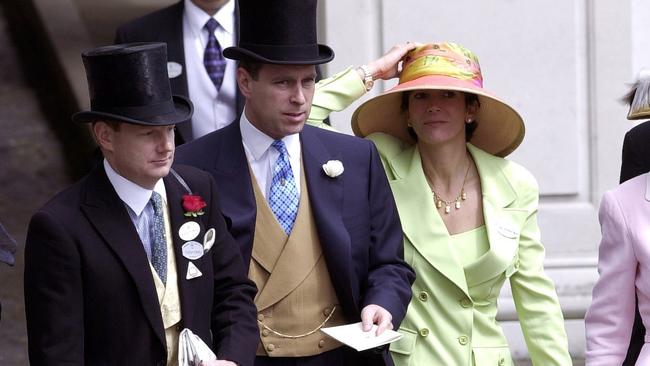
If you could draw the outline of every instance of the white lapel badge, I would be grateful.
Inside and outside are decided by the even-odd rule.
[[[181,75],[182,73],[182,65],[176,62],[171,61],[167,63],[167,68],[168,76],[170,79],[175,78]]]
[[[189,280],[202,276],[202,272],[191,262],[189,262],[186,276],[186,279]]]
[[[519,232],[516,228],[505,226],[507,225],[499,225],[498,227],[498,231],[501,236],[511,239],[515,239],[519,236]]]
[[[344,171],[344,167],[341,161],[337,160],[329,160],[324,164],[322,165],[323,171],[324,169],[325,174],[331,178],[335,178],[342,174]]]
[[[203,248],[204,252],[208,252],[213,245],[215,240],[215,233],[216,233],[214,228],[211,228],[205,233],[203,243]]]
[[[194,221],[190,221],[183,224],[179,229],[179,237],[184,241],[188,241],[193,240],[199,235],[200,231],[200,225]]]
[[[182,253],[184,257],[190,260],[195,260],[200,258],[204,255],[203,246],[199,242],[195,241],[190,241],[183,244],[182,249]]]

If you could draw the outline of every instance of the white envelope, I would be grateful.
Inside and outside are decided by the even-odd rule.
[[[349,346],[359,351],[361,351],[397,341],[403,337],[403,335],[393,330],[386,330],[380,336],[375,336],[377,326],[374,324],[369,332],[364,332],[362,329],[362,322],[334,327],[324,328],[320,329],[326,334],[340,342]]]
[[[201,338],[195,335],[192,331],[186,328],[181,331],[179,338],[179,343],[178,362],[179,366],[199,366],[200,362],[203,361],[217,360],[217,358],[209,346],[205,344]]]

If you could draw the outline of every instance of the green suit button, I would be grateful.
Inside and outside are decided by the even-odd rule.
[[[428,299],[428,293],[424,291],[423,291],[419,293],[419,300],[423,301],[421,302],[426,302]]]
[[[426,328],[422,328],[419,332],[422,337],[427,337],[429,333],[429,330]]]
[[[458,340],[461,345],[467,345],[469,341],[469,338],[467,336],[463,335],[459,337]]]
[[[459,301],[459,302],[462,308],[468,308],[472,306],[472,304],[470,300],[466,298],[464,298]]]

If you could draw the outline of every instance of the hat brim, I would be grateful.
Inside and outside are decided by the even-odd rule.
[[[251,61],[269,64],[290,65],[316,65],[326,63],[330,61],[334,58],[334,51],[326,45],[318,44],[318,56],[312,57],[297,56],[297,55],[290,52],[283,53],[281,52],[276,52],[272,57],[269,55],[264,56],[260,54],[245,48],[235,46],[224,49],[223,52],[224,57],[235,60],[242,61]]]
[[[179,95],[173,95],[174,112],[170,113],[160,114],[139,118],[133,118],[126,116],[112,113],[97,111],[84,111],[76,113],[72,116],[73,122],[82,123],[94,122],[100,120],[110,120],[127,123],[150,126],[163,126],[179,124],[190,120],[193,113],[193,105],[189,99]]]
[[[650,109],[645,109],[633,111],[631,107],[627,117],[628,120],[633,120],[646,119],[650,117]]]
[[[480,103],[480,107],[476,115],[478,126],[469,142],[483,150],[496,156],[505,157],[517,148],[523,140],[525,133],[525,126],[522,118],[513,108],[492,94],[477,86],[457,79],[441,76],[424,76],[398,85],[382,94],[367,101],[356,109],[352,117],[352,129],[356,136],[364,137],[375,132],[381,132],[389,134],[409,144],[415,143],[407,128],[406,113],[401,110],[402,92],[421,90],[454,90],[477,95]]]

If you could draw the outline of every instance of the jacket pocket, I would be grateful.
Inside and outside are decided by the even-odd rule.
[[[392,357],[396,364],[405,365],[410,365],[410,358],[415,348],[417,340],[418,334],[416,331],[412,330],[402,327],[399,327],[398,332],[404,336],[400,339],[390,344],[390,349]]]
[[[509,349],[506,345],[501,347],[475,347],[471,350],[473,351],[474,363],[477,366],[513,366],[514,364],[511,357]]]

